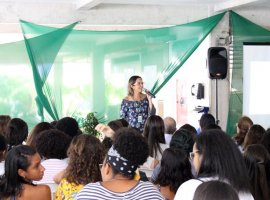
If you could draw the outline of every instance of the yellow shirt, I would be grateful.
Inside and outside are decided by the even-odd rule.
[[[77,185],[73,183],[69,183],[64,177],[64,180],[63,178],[57,188],[57,190],[54,197],[54,200],[74,200],[76,195],[84,186],[85,185]]]

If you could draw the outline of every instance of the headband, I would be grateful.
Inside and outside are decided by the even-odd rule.
[[[126,159],[120,155],[114,147],[113,145],[109,150],[108,153],[108,161],[113,168],[120,173],[121,173],[126,176],[132,176],[134,175],[137,168],[137,166],[133,164],[132,164]]]

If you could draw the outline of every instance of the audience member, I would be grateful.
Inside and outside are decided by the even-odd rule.
[[[12,118],[8,115],[0,115],[0,134],[5,135],[6,129],[8,123],[11,119]]]
[[[184,124],[184,125],[179,128],[179,129],[183,129],[187,130],[191,133],[194,140],[195,140],[197,133],[197,132],[194,126],[193,126],[189,124]]]
[[[239,200],[239,198],[237,192],[228,184],[227,183],[215,180],[216,181],[211,181],[205,182],[199,185],[196,190],[194,196],[193,200]]]
[[[265,147],[268,151],[270,154],[270,129],[267,129],[267,130],[263,137],[261,142]]]
[[[185,199],[186,200],[192,200],[196,189],[202,182],[213,180],[218,180],[229,183],[238,193],[239,199],[244,200],[253,200],[252,194],[250,194],[248,178],[247,172],[245,166],[244,160],[239,150],[231,138],[227,134],[220,130],[216,129],[212,129],[204,132],[197,137],[195,143],[193,147],[193,151],[190,153],[190,157],[193,162],[195,169],[197,173],[197,179],[192,179],[182,184],[177,191],[175,198],[177,200]]]
[[[183,150],[175,148],[169,148],[164,151],[164,152],[162,156],[161,163],[160,171],[154,184],[156,184],[160,187],[160,191],[165,198],[169,200],[173,200],[176,192],[180,185],[184,182],[188,180],[193,178],[193,176],[191,172],[191,165],[189,159],[187,155]]]
[[[243,151],[243,145],[245,137],[248,131],[253,124],[253,122],[250,118],[246,116],[242,116],[238,121],[238,123],[236,125],[237,132],[235,136],[233,138],[239,147],[240,150]]]
[[[165,142],[166,144],[170,144],[171,139],[173,134],[176,130],[176,121],[171,117],[167,117],[162,121],[164,121],[165,131]]]
[[[252,144],[247,147],[244,153],[244,157],[246,162],[247,170],[248,168],[249,177],[251,188],[252,195],[254,196],[255,200],[260,199],[269,199],[270,195],[270,191],[269,187],[270,185],[269,177],[266,176],[268,175],[269,176],[270,164],[269,166],[270,156],[268,152],[264,146],[260,144]]]
[[[143,134],[146,139],[147,139],[149,147],[149,155],[155,159],[160,160],[161,160],[162,154],[165,149],[169,147],[165,143],[165,138],[164,136],[165,132],[165,128],[163,120],[160,116],[155,115],[151,115],[147,120],[145,125]]]
[[[46,185],[34,185],[33,182],[42,179],[45,168],[41,164],[41,159],[39,155],[36,150],[26,145],[20,145],[15,147],[14,147],[8,152],[5,163],[5,175],[0,178],[0,199],[6,200],[23,199],[32,200],[30,199],[46,200],[50,200],[51,198],[50,188]]]
[[[213,115],[208,113],[206,113],[202,115],[199,121],[200,128],[200,132],[203,132],[207,126],[214,124],[215,124],[215,119]]]
[[[194,143],[193,134],[188,131],[188,130],[179,128],[174,134],[170,143],[170,148],[174,148],[183,150],[188,157],[189,153],[190,151],[191,153]],[[154,182],[155,182],[160,171],[160,164],[158,164],[154,169],[151,177],[151,181]],[[191,161],[192,170],[192,174],[195,174],[194,169],[192,162]]]
[[[82,132],[80,132],[78,123],[74,118],[70,117],[65,117],[63,118],[58,121],[57,122],[55,126],[55,128],[63,132],[72,138],[80,134]]]
[[[155,200],[159,199],[163,199],[162,195],[152,183],[134,180],[135,172],[138,166],[143,164],[146,160],[148,156],[149,149],[147,143],[143,137],[135,130],[131,128],[121,128],[116,132],[116,136],[114,144],[108,152],[107,156],[104,160],[101,171],[102,177],[102,182],[91,183],[86,185],[77,195],[76,198],[77,200],[84,199],[134,199],[146,200],[151,199]]]
[[[49,130],[54,128],[50,123],[46,122],[41,122],[39,123],[35,126],[34,127],[30,133],[27,139],[26,144],[34,148],[36,148],[36,139],[39,134],[43,131],[45,130]]]
[[[261,143],[264,135],[266,131],[265,130],[261,125],[255,124],[251,126],[245,137],[243,146],[243,150],[245,150],[249,145],[253,144],[257,144]]]
[[[101,176],[99,164],[101,164],[103,160],[104,156],[104,150],[99,140],[95,137],[90,135],[83,134],[78,136],[74,137],[71,143],[67,152],[68,154],[69,162],[67,168],[64,172],[63,178],[60,183],[57,189],[54,200],[59,200],[66,199],[73,200],[78,192],[88,183],[94,182],[101,181]]]
[[[28,133],[28,127],[27,123],[23,120],[19,118],[14,118],[9,121],[9,122],[6,129],[6,137],[8,144],[8,150],[9,150],[14,146],[18,146],[16,145],[24,144],[22,143],[26,140]]]
[[[54,184],[53,177],[58,173],[66,169],[67,165],[67,150],[71,141],[71,137],[61,131],[60,131],[56,129],[49,129],[51,130],[46,130],[40,133],[36,140],[36,148],[37,150],[40,154],[42,158],[43,159],[42,164],[46,169],[46,170],[43,177],[38,183],[50,184]],[[52,186],[51,188],[52,192],[54,192]]]
[[[4,174],[4,167],[5,159],[7,151],[7,146],[6,137],[5,139],[4,135],[0,134],[0,176]]]

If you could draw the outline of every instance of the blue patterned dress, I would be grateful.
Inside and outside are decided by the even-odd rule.
[[[123,100],[121,104],[120,117],[124,119],[128,122],[130,126],[140,130],[141,134],[143,132],[144,126],[145,123],[149,115],[149,103],[147,98],[146,96],[143,100],[139,101],[131,101],[124,99]]]

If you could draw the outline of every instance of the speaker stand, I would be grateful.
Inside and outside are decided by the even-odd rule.
[[[218,79],[214,79],[216,80],[216,124],[219,125],[218,112]]]

